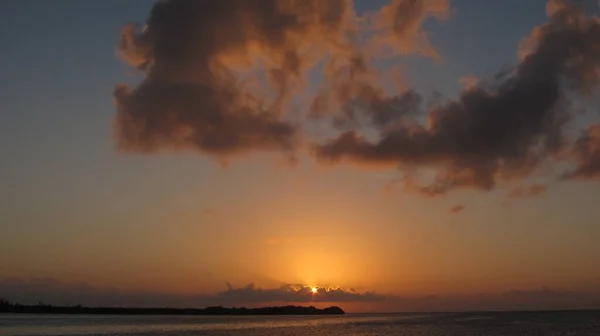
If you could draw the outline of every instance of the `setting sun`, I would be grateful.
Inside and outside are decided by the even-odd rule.
[[[313,294],[317,294],[318,292],[318,287],[311,287],[311,291]]]

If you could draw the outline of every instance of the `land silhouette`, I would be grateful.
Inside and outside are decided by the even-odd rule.
[[[334,306],[321,309],[313,306],[306,307],[293,305],[256,308],[235,307],[229,308],[218,306],[203,308],[133,308],[111,307],[85,307],[80,305],[72,306],[55,306],[39,303],[36,305],[24,305],[16,303],[12,303],[6,300],[0,299],[0,313],[47,314],[79,314],[112,315],[340,315],[345,313],[340,307]]]

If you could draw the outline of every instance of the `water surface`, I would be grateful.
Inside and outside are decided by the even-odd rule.
[[[191,335],[278,336],[296,336],[313,335],[346,336],[394,335],[405,336],[421,335],[442,336],[469,336],[473,335],[490,336],[537,335],[544,336],[563,335],[600,336],[600,311],[579,311],[577,312],[520,312],[474,313],[420,314],[348,314],[341,316],[110,316],[88,315],[84,316],[44,315],[0,315],[0,335],[107,335],[122,336],[154,335],[183,336]]]

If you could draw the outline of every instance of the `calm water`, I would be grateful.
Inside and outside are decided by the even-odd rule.
[[[493,335],[511,336],[516,335],[581,335],[600,336],[600,311],[583,311],[581,312],[475,313],[441,314],[383,314],[375,315],[349,314],[342,316],[253,316],[243,317],[173,316],[48,316],[26,315],[0,315],[0,335],[168,335],[176,336],[197,335],[239,335],[282,336],[327,335],[331,336],[412,335],[450,336]]]

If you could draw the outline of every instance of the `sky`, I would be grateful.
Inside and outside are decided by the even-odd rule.
[[[378,311],[577,308],[600,307],[600,207],[600,109],[600,27],[597,1],[360,0],[302,1],[163,1],[7,1],[0,2],[0,212],[0,296],[24,303],[42,301],[57,304],[168,306],[311,304],[319,306],[337,304],[351,311]]]

